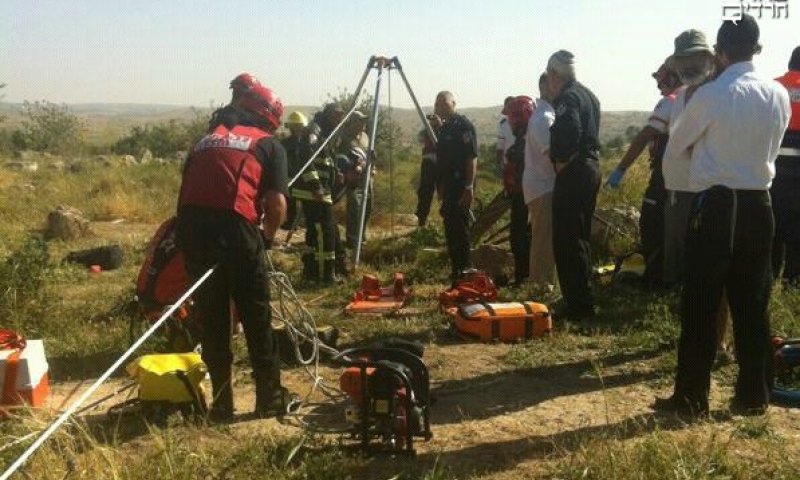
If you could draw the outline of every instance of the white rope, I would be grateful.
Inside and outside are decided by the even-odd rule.
[[[32,443],[24,453],[7,468],[0,478],[0,480],[7,480],[31,457],[58,428],[69,419],[78,408],[117,370],[152,334],[161,327],[164,322],[199,288],[215,270],[216,265],[211,268],[186,291],[140,338],[121,356],[74,402]]]
[[[285,325],[286,331],[293,345],[295,357],[312,381],[312,385],[307,394],[297,403],[289,406],[292,412],[296,412],[301,405],[306,404],[318,389],[326,396],[333,399],[341,398],[344,394],[340,391],[326,384],[319,372],[320,368],[320,352],[323,351],[332,355],[338,355],[339,351],[323,343],[319,338],[317,332],[317,325],[314,317],[299,297],[294,290],[288,275],[277,270],[274,265],[268,252],[267,256],[269,268],[268,277],[272,291],[277,299],[277,307],[272,304],[272,310],[274,317]],[[310,342],[312,346],[312,351],[308,358],[303,357],[300,347],[302,341]]]

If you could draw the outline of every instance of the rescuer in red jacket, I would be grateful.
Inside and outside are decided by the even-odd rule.
[[[785,134],[775,163],[776,173],[770,190],[775,221],[775,232],[772,262],[773,275],[777,278],[783,266],[782,279],[787,286],[800,287],[800,46],[793,51],[789,64],[789,72],[776,80],[787,88],[790,97],[792,112],[789,126]]]
[[[209,415],[212,421],[225,422],[233,419],[233,398],[231,386],[231,300],[235,307],[244,330],[256,388],[255,413],[259,418],[284,413],[289,393],[281,386],[278,353],[271,326],[268,283],[264,252],[271,247],[273,237],[286,214],[287,167],[285,150],[273,134],[280,124],[284,106],[275,94],[248,74],[241,74],[232,81],[233,96],[232,103],[214,113],[207,134],[195,145],[185,164],[178,204],[176,239],[186,258],[186,271],[194,281],[216,264],[216,271],[198,290],[194,298],[201,327],[202,358],[208,367],[213,389],[213,400]]]

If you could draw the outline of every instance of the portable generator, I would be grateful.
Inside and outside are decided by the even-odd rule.
[[[432,438],[429,416],[430,399],[428,370],[422,359],[423,349],[421,344],[399,340],[388,340],[365,347],[354,348],[343,351],[335,358],[335,362],[346,368],[340,378],[340,388],[350,398],[350,403],[344,411],[351,437],[360,441],[362,447],[368,450],[376,447],[375,441],[380,441],[379,449],[387,452],[414,454],[413,442],[415,437],[427,441]]]
[[[771,401],[785,405],[797,407],[800,406],[800,367],[800,338],[785,338],[776,336],[771,339],[774,350],[773,362],[774,374],[773,387],[771,393]]]

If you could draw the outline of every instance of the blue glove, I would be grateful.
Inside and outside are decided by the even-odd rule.
[[[618,188],[620,184],[625,173],[625,170],[620,168],[616,168],[610,175],[606,183],[606,185],[614,189]]]

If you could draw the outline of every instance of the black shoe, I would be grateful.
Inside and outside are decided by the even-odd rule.
[[[263,419],[282,416],[289,413],[288,409],[297,402],[298,397],[290,393],[289,390],[281,386],[275,391],[271,392],[271,397],[267,399],[257,398],[254,414],[257,418]]]
[[[729,407],[729,410],[732,415],[747,416],[761,416],[767,413],[768,408],[768,404],[750,404],[733,399]]]
[[[207,417],[208,421],[213,424],[227,424],[231,423],[234,419],[234,413],[232,409],[225,409],[212,407],[209,411]]]
[[[331,284],[338,283],[342,281],[339,276],[339,272],[338,272],[336,267],[335,260],[326,260],[323,265],[323,283],[327,284]]]
[[[577,312],[568,310],[564,311],[556,311],[552,312],[553,320],[556,321],[562,321],[566,320],[577,323],[594,320],[596,318],[596,314],[594,310],[583,312]]]
[[[682,416],[687,416],[697,418],[706,418],[709,414],[708,401],[692,401],[683,397],[673,396],[666,398],[657,398],[650,407],[655,411],[663,413],[670,413]]]
[[[207,416],[208,420],[213,423],[230,423],[234,418],[233,395],[231,384],[231,370],[228,366],[227,368],[215,368],[209,369],[209,375],[211,378],[213,397],[212,403]]]

